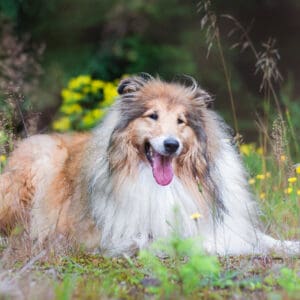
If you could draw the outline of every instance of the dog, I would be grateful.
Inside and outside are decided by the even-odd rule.
[[[248,188],[247,175],[243,167],[240,156],[232,143],[228,128],[218,114],[211,109],[212,97],[197,85],[195,80],[191,79],[191,84],[167,83],[146,73],[121,80],[118,89],[119,97],[101,124],[90,133],[36,135],[23,140],[11,154],[4,172],[0,178],[0,231],[7,236],[19,222],[25,222],[31,240],[41,244],[49,238],[59,234],[79,245],[84,245],[85,249],[113,256],[136,253],[140,249],[147,248],[153,241],[169,237],[175,230],[182,238],[201,237],[204,249],[210,253],[225,255],[260,254],[276,251],[299,255],[300,245],[299,241],[279,241],[264,233],[259,227],[256,204]]]

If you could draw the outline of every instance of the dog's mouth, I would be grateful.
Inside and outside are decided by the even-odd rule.
[[[156,151],[154,149],[149,142],[145,142],[145,154],[152,168],[152,172],[155,179],[158,184],[164,186],[170,184],[173,178],[174,174],[172,166],[172,160],[173,156],[169,155],[163,155]]]

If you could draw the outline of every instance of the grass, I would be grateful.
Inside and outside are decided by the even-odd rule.
[[[107,258],[96,255],[81,253],[71,256],[58,258],[51,262],[44,262],[38,261],[31,267],[21,274],[19,273],[20,267],[17,263],[10,274],[5,276],[6,282],[2,280],[0,287],[0,297],[5,299],[16,293],[30,299],[40,298],[61,299],[140,299],[148,298],[155,299],[219,299],[236,297],[254,299],[296,299],[300,290],[300,279],[299,275],[300,261],[295,258],[261,257],[227,257],[219,258],[205,255],[202,251],[195,251],[194,243],[190,240],[186,241],[174,237],[169,243],[157,244],[155,248],[160,247],[170,256],[163,258],[158,258],[148,251],[144,251],[137,257]]]

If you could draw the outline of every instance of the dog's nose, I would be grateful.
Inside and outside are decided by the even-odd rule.
[[[164,145],[165,151],[169,154],[174,154],[177,150],[179,147],[179,143],[176,139],[172,138],[169,138],[164,141]]]

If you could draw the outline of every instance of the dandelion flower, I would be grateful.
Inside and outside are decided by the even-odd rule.
[[[0,162],[5,162],[6,160],[6,156],[4,155],[0,155]]]
[[[288,177],[288,182],[291,183],[295,183],[297,180],[297,178],[295,177],[290,177],[289,179]]]
[[[297,195],[300,196],[300,190],[297,190]]]
[[[246,156],[248,156],[253,152],[255,147],[254,146],[253,144],[243,144],[239,147],[240,153],[241,153]]]
[[[299,174],[300,174],[300,165],[296,167],[296,173]]]
[[[196,220],[200,218],[201,218],[201,214],[197,212],[195,213],[193,213],[190,217],[191,219]]]
[[[293,191],[294,190],[290,187],[289,187],[285,189],[284,192],[286,194],[291,194]]]
[[[254,178],[250,178],[248,182],[250,185],[256,184],[255,183],[255,179]]]
[[[262,199],[262,200],[266,198],[266,193],[262,192],[261,194],[260,192],[260,199]]]
[[[259,180],[263,180],[267,177],[263,174],[259,174],[255,177]]]
[[[280,159],[282,162],[286,161],[286,156],[285,155],[281,155],[280,158]]]

